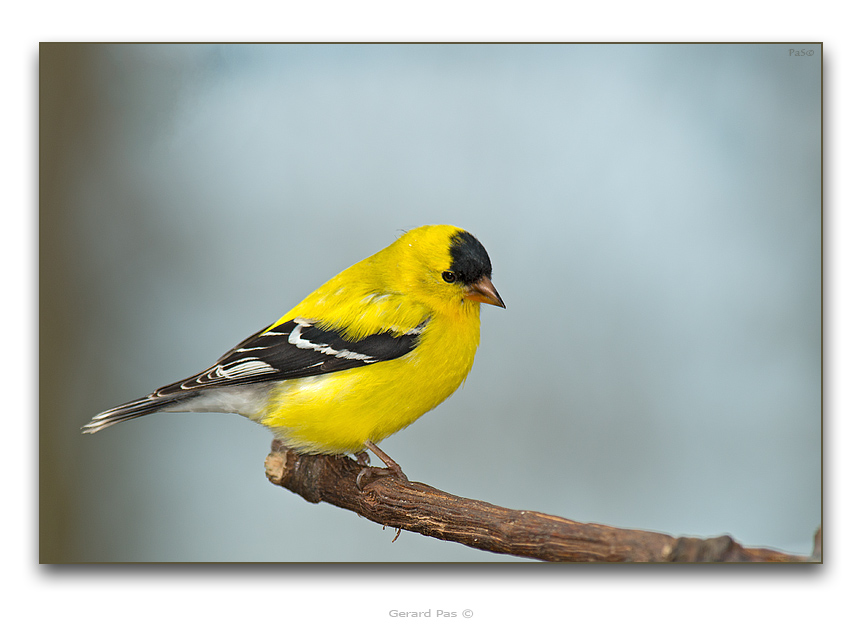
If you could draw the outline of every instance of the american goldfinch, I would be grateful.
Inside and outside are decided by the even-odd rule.
[[[375,445],[443,402],[462,384],[471,369],[480,339],[480,302],[506,308],[491,281],[492,266],[485,248],[473,235],[452,225],[431,225],[408,231],[386,248],[337,274],[271,325],[240,343],[203,372],[158,389],[149,395],[98,414],[82,430],[93,434],[111,425],[154,412],[236,412],[266,426],[291,449],[310,454],[363,454],[368,448],[401,476],[400,468]]]

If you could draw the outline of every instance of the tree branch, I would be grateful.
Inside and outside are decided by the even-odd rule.
[[[487,551],[549,561],[568,562],[793,562],[820,561],[820,529],[815,537],[815,551],[812,557],[803,557],[760,548],[744,548],[727,535],[710,539],[676,538],[661,533],[616,528],[598,524],[580,523],[544,513],[508,509],[480,501],[458,497],[417,482],[404,482],[392,476],[383,476],[375,479],[362,490],[357,487],[357,478],[363,467],[347,456],[299,455],[275,439],[266,462],[266,474],[270,481],[291,491],[314,503],[323,501],[353,511],[374,522]]]

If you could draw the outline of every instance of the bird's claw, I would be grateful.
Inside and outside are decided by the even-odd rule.
[[[393,468],[387,467],[383,468],[369,465],[362,468],[357,476],[356,481],[357,487],[364,492],[369,485],[380,478],[391,477],[404,482],[410,482],[407,477],[400,468]]]
[[[357,461],[364,467],[358,475],[356,481],[360,490],[364,491],[367,486],[379,478],[387,476],[392,476],[404,482],[410,482],[406,475],[398,464],[371,441],[365,441],[366,448],[372,451],[386,464],[387,468],[381,468],[370,465],[368,453],[364,450],[356,454]]]

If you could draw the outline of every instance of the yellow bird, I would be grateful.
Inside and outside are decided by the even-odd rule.
[[[492,266],[485,248],[472,234],[450,225],[432,225],[409,230],[388,247],[337,274],[271,325],[240,343],[203,372],[161,388],[146,396],[98,414],[82,430],[91,434],[117,423],[155,412],[223,412],[240,414],[268,427],[285,445],[304,454],[360,454],[369,448],[393,471],[403,476],[399,466],[375,445],[407,426],[448,398],[463,382],[470,371],[480,339],[480,302],[506,308],[491,281]]]

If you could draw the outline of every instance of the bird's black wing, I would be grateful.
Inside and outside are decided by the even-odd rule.
[[[297,318],[251,336],[222,357],[211,367],[197,375],[159,389],[153,394],[159,396],[202,389],[301,378],[350,369],[401,357],[412,351],[417,345],[425,323],[402,335],[385,332],[374,334],[357,341],[345,340],[337,330],[318,328],[314,321]]]

